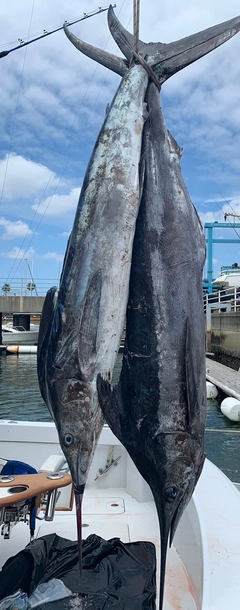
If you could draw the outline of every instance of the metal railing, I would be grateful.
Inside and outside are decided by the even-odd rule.
[[[240,273],[240,267],[236,267],[222,266],[221,269],[219,276],[228,275],[230,274],[235,275],[237,274],[238,276]]]
[[[217,305],[219,302],[219,310],[223,311],[224,307],[224,304],[226,304],[226,309],[230,310],[235,312],[240,310],[240,287],[226,287],[226,288],[211,294],[205,294],[203,298],[204,298],[204,311],[206,315],[206,313],[208,306],[212,306],[216,311],[218,309]]]
[[[11,281],[8,281],[4,278],[0,278],[0,295],[2,296],[6,295],[7,296],[36,296],[36,294],[39,296],[45,296],[47,292],[51,287],[55,286],[58,288],[59,283],[59,279],[54,278],[52,279],[38,278],[34,278],[34,282],[35,288],[32,290],[27,289],[27,285],[31,282],[25,280],[27,278],[15,278]],[[5,290],[2,289],[5,287]]]

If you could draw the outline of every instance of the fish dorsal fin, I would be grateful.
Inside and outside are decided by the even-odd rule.
[[[47,293],[45,298],[41,316],[39,331],[38,343],[37,356],[37,364],[39,385],[42,397],[45,402],[47,402],[47,396],[45,378],[45,367],[47,355],[50,333],[52,325],[55,307],[54,300],[56,289],[56,287],[52,287]]]
[[[80,325],[78,355],[81,374],[82,378],[89,381],[93,379],[96,358],[97,336],[99,317],[102,283],[102,271],[98,270],[91,278],[88,284]]]
[[[103,414],[108,424],[112,431],[118,439],[122,442],[122,438],[120,421],[119,414],[119,404],[121,400],[120,389],[118,385],[112,390],[111,386],[108,381],[104,380],[100,374],[98,374],[97,379],[97,387],[99,403]]]
[[[168,136],[168,141],[170,156],[176,160],[180,160],[181,157],[183,153],[183,148],[180,147],[175,139],[172,135],[169,130],[167,130]]]
[[[104,66],[122,76],[127,72],[128,68],[125,62],[125,60],[89,44],[76,37],[68,28],[64,23],[63,28],[65,33],[68,38],[73,45],[84,54]]]

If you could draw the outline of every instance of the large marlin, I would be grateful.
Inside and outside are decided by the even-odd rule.
[[[103,425],[103,417],[99,407],[96,386],[96,377],[99,372],[107,379],[111,378],[123,329],[127,304],[132,247],[136,220],[139,204],[139,167],[144,119],[144,100],[148,79],[147,73],[141,66],[135,65],[123,78],[101,130],[87,169],[65,258],[56,305],[53,305],[54,289],[50,291],[46,297],[41,319],[38,352],[38,373],[41,392],[56,424],[62,449],[68,462],[73,480],[77,509],[77,518],[79,541],[81,536],[81,508],[82,496],[94,450]],[[123,61],[121,66],[126,71]]]
[[[141,474],[151,487],[156,504],[160,523],[161,537],[161,569],[160,608],[162,608],[167,545],[169,537],[171,542],[181,515],[191,496],[202,469],[204,458],[203,450],[206,409],[205,353],[204,344],[204,320],[202,290],[202,270],[205,258],[205,241],[200,221],[184,185],[179,162],[181,151],[165,127],[156,86],[152,83],[148,88],[147,99],[149,115],[144,129],[142,162],[146,166],[142,197],[134,241],[123,365],[118,386],[112,391],[109,383],[98,378],[99,399],[104,415],[112,430],[126,448]]]
[[[146,99],[148,114],[143,133],[142,165],[143,185],[141,201],[134,242],[127,316],[126,337],[122,368],[119,384],[112,390],[109,383],[99,375],[97,381],[100,405],[109,426],[128,451],[139,471],[150,486],[155,500],[160,524],[161,537],[160,610],[163,605],[167,547],[171,543],[181,516],[192,495],[204,464],[204,435],[206,416],[206,397],[204,319],[202,288],[202,273],[205,257],[205,241],[201,223],[184,184],[180,167],[181,149],[166,128],[159,100],[159,92],[152,82],[148,88]],[[122,49],[127,55],[127,44],[131,42],[130,35],[124,31]],[[161,73],[158,65],[158,75],[161,80]],[[121,38],[117,27],[117,39]]]
[[[127,46],[127,61],[87,45],[71,34],[65,25],[65,33],[80,50],[117,73],[123,78],[101,130],[88,166],[79,201],[73,228],[66,252],[56,305],[54,301],[54,288],[47,294],[41,319],[38,352],[38,374],[41,393],[55,421],[62,449],[68,461],[73,480],[77,509],[79,548],[81,556],[81,502],[89,468],[103,423],[103,417],[99,406],[96,385],[97,374],[110,381],[122,333],[127,302],[133,238],[139,203],[139,166],[144,118],[144,98],[149,79],[146,62],[132,63],[132,40]],[[181,57],[193,43],[188,42],[186,48],[179,48],[180,56],[178,66],[174,66],[171,73],[171,59],[175,45],[154,45],[149,62],[149,68],[158,69],[159,55],[163,46],[168,68],[165,79],[186,64],[186,59]],[[212,29],[201,50],[201,55],[221,43],[226,35],[222,26],[215,37]],[[109,26],[121,34],[111,6],[109,12]],[[199,57],[199,39],[187,62],[194,61],[194,51]],[[233,35],[236,25],[233,19],[227,30]]]

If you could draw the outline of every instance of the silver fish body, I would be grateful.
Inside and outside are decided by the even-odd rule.
[[[202,270],[205,258],[205,241],[200,221],[183,182],[179,160],[182,152],[175,141],[166,129],[159,101],[159,92],[153,83],[148,86],[147,99],[149,115],[144,128],[142,163],[145,169],[142,195],[134,242],[127,319],[125,348],[119,385],[112,392],[109,384],[98,377],[99,400],[105,417],[111,428],[126,448],[144,479],[149,483],[155,500],[159,518],[161,534],[161,566],[160,609],[162,609],[167,546],[169,538],[171,542],[179,520],[193,492],[204,462],[204,435],[206,415],[204,320],[202,289]]]
[[[124,324],[128,295],[132,246],[139,205],[139,167],[144,119],[144,99],[149,77],[141,66],[133,66],[123,78],[105,120],[91,157],[82,188],[72,231],[66,252],[56,305],[54,305],[54,289],[48,292],[43,310],[40,327],[38,354],[38,371],[40,390],[56,424],[62,449],[68,462],[73,480],[76,496],[82,495],[95,447],[103,425],[103,416],[99,407],[96,386],[96,379],[98,372],[106,379],[110,380],[118,351]]]

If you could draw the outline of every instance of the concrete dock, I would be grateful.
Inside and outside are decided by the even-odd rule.
[[[234,370],[213,360],[206,358],[206,379],[222,390],[222,391],[228,395],[240,400],[240,372]]]

